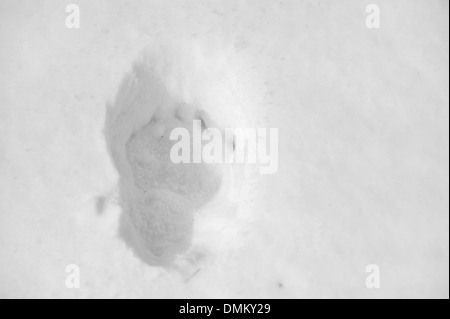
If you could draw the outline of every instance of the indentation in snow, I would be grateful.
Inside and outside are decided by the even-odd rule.
[[[191,242],[194,222],[194,213],[214,197],[221,185],[221,173],[216,167],[206,164],[173,164],[170,158],[170,150],[175,141],[171,141],[169,137],[172,129],[178,127],[185,127],[192,132],[192,121],[200,114],[207,114],[202,111],[179,101],[172,97],[154,73],[148,61],[140,60],[134,67],[132,72],[124,80],[114,102],[107,110],[105,133],[112,158],[120,175],[120,195],[123,212],[121,222],[121,235],[138,256],[148,263],[155,264],[165,263],[189,248]]]

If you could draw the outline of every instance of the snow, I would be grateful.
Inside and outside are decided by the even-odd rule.
[[[81,11],[80,29],[65,28],[67,3],[55,0],[30,2],[1,0],[0,13],[0,298],[248,298],[400,298],[449,298],[448,144],[448,1],[424,1],[319,1],[269,0],[191,1],[76,1]],[[134,149],[130,139],[148,145],[146,129],[158,134],[201,113],[208,125],[219,127],[270,127],[279,128],[279,171],[272,175],[260,175],[252,164],[177,169],[148,159],[153,155]],[[164,224],[178,227],[179,231],[169,231],[156,243],[145,239],[155,232],[126,229],[129,207],[138,203],[163,207],[154,211]],[[139,161],[150,170],[168,169],[150,188],[157,188],[148,201],[145,186],[133,188]],[[365,7],[374,2],[381,7],[381,29],[367,29]],[[81,289],[66,288],[66,266],[74,263],[80,267]],[[381,289],[366,288],[367,264],[380,265]],[[148,251],[168,253],[170,261],[149,257]],[[196,183],[204,192],[196,202]],[[147,182],[154,172],[145,170]],[[166,244],[177,234],[174,246]],[[172,209],[175,215],[160,213]],[[146,219],[146,213],[134,215]]]

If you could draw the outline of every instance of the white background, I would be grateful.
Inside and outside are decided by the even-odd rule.
[[[249,0],[195,1],[76,1],[81,11],[80,29],[69,29],[65,27],[67,1],[0,1],[0,297],[84,298],[89,297],[236,297],[310,298],[449,297],[448,142],[448,2],[443,0],[396,1],[287,1]],[[107,151],[103,134],[106,102],[113,100],[121,81],[141,52],[161,38],[201,51],[210,65],[220,65],[239,77],[223,95],[238,95],[259,117],[262,113],[269,127],[279,127],[279,169],[276,175],[262,176],[254,186],[255,196],[249,218],[242,219],[235,231],[225,230],[231,245],[210,246],[201,263],[172,268],[149,266],[136,257],[117,235],[120,208],[115,193],[118,175]],[[368,29],[365,25],[367,4],[377,3],[381,10],[381,29]],[[79,264],[81,271],[81,289],[68,289],[65,284],[67,264]],[[379,264],[381,271],[381,289],[366,289],[367,264]],[[193,92],[220,91],[213,80],[209,86],[191,79],[189,73],[180,73]]]

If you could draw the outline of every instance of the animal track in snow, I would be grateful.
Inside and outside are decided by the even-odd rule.
[[[211,200],[221,187],[221,174],[213,165],[203,164],[173,164],[170,158],[170,150],[175,141],[171,141],[169,137],[172,129],[176,127],[184,127],[191,131],[193,120],[197,118],[200,110],[175,100],[168,92],[162,83],[152,71],[148,64],[141,61],[135,65],[132,73],[125,78],[117,95],[114,104],[107,109],[105,133],[110,153],[120,176],[120,194],[122,210],[121,225],[121,235],[138,256],[148,263],[160,264],[172,259],[178,254],[188,249],[190,245],[195,218],[194,213]]]

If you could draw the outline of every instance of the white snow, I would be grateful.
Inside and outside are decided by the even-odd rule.
[[[26,1],[0,0],[0,298],[193,298],[197,297],[266,298],[430,297],[449,298],[448,141],[448,2],[439,0],[314,1],[226,0],[74,1],[81,9],[80,29],[66,29],[65,1]],[[273,175],[259,175],[251,164],[178,169],[152,159],[155,153],[140,152],[134,143],[151,144],[146,129],[157,135],[176,125],[186,123],[200,113],[216,127],[274,127],[279,129],[279,171]],[[123,232],[124,217],[129,204],[160,207],[154,217],[179,230],[166,230],[160,241],[148,240],[157,230]],[[365,7],[374,2],[381,7],[381,29],[367,29]],[[381,289],[368,289],[365,284],[367,264],[380,265]],[[67,289],[65,268],[72,263],[80,267],[81,289]],[[143,250],[169,254],[172,261],[164,263],[140,254]],[[147,184],[135,185],[141,163],[145,168]],[[156,182],[149,177],[161,169],[167,169]],[[148,201],[147,189],[158,189]],[[145,213],[135,215],[152,224]],[[175,215],[160,213],[172,209]]]

